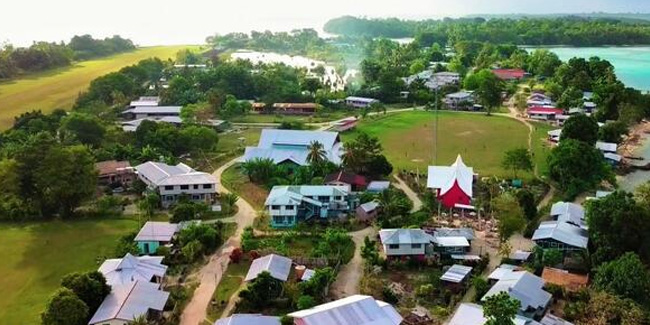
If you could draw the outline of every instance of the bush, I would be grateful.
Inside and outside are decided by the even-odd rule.
[[[397,294],[393,292],[393,290],[387,286],[384,286],[382,290],[382,300],[390,304],[396,304],[399,302],[399,298]]]
[[[243,255],[243,253],[241,249],[239,248],[235,248],[231,253],[229,257],[231,262],[236,264],[239,263]]]
[[[296,306],[299,310],[309,309],[310,308],[316,306],[316,302],[314,298],[314,297],[307,295],[303,295],[298,298]]]

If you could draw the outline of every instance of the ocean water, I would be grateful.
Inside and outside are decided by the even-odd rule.
[[[567,61],[574,57],[590,58],[596,56],[609,61],[615,68],[618,77],[626,86],[635,88],[644,91],[650,91],[650,46],[642,46],[638,47],[543,47],[557,54],[562,61]],[[530,50],[534,48],[526,48]]]

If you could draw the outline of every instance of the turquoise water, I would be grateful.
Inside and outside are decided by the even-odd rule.
[[[626,86],[635,88],[644,91],[650,91],[650,47],[642,47],[548,47],[549,50],[557,54],[562,61],[566,61],[574,57],[591,58],[589,57],[597,56],[612,63],[615,68],[618,77]]]

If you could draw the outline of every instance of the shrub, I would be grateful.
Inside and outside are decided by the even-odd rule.
[[[399,302],[399,298],[397,294],[390,288],[388,286],[384,286],[382,290],[382,300],[390,304],[396,304]]]
[[[303,295],[298,298],[296,306],[300,310],[308,309],[312,307],[316,306],[316,302],[314,298],[314,297],[307,295]]]

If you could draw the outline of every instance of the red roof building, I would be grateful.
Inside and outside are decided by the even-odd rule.
[[[359,191],[365,189],[368,183],[366,178],[363,176],[355,174],[342,171],[338,171],[340,172],[333,173],[326,176],[324,180],[324,184],[329,185],[348,185],[354,191]]]
[[[542,120],[554,120],[558,116],[563,116],[564,110],[556,108],[548,107],[532,107],[527,110],[527,114],[529,118],[533,119]]]
[[[518,80],[523,79],[526,75],[527,74],[524,70],[520,69],[493,69],[492,71],[496,76],[502,80],[508,81],[511,80]]]
[[[459,154],[456,160],[451,166],[429,166],[428,173],[427,187],[436,191],[438,199],[446,208],[453,208],[457,205],[470,205],[473,191],[473,183],[474,177],[473,168],[466,166]]]

